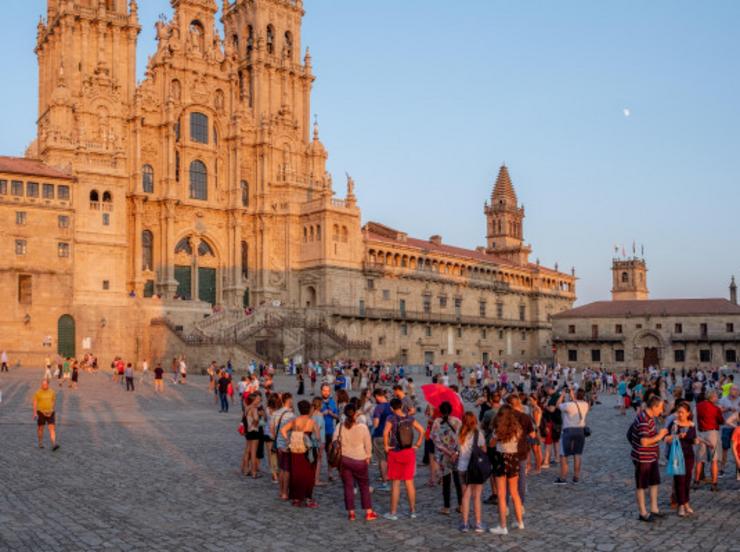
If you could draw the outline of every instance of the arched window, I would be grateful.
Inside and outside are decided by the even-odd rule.
[[[153,236],[152,232],[148,230],[144,230],[142,233],[142,269],[146,271],[151,271],[153,268]]]
[[[191,140],[198,143],[207,144],[209,140],[208,138],[209,134],[208,125],[208,117],[202,113],[194,112],[190,115],[190,130]]]
[[[191,243],[189,238],[187,237],[180,240],[177,244],[175,250],[175,254],[180,253],[184,253],[191,256],[193,252]]]
[[[293,36],[291,32],[290,31],[286,31],[284,36],[285,40],[285,48],[286,54],[288,57],[292,57],[293,51]]]
[[[112,196],[110,192],[108,191],[104,191],[102,195],[102,200],[104,203],[108,203],[112,202]]]
[[[240,185],[241,191],[241,202],[243,207],[249,207],[249,186],[247,182],[243,180]]]
[[[190,34],[190,38],[192,47],[198,52],[204,52],[204,47],[205,35],[204,28],[200,21],[195,20],[191,22],[189,30]]]
[[[346,226],[342,226],[342,241],[343,243],[347,243],[348,241],[348,229]]]
[[[204,241],[200,241],[198,248],[198,255],[201,256],[211,256],[215,257],[215,255],[211,247],[208,243]]]
[[[90,202],[98,202],[99,200],[99,195],[97,190],[91,190],[90,195],[89,193]]]
[[[243,241],[241,243],[241,264],[242,276],[246,279],[248,276],[249,271],[248,268],[248,246],[247,242]]]
[[[629,276],[627,272],[623,272],[621,277],[622,283],[628,283],[629,281]]]
[[[315,226],[310,226],[309,233],[309,241],[313,242],[315,238],[314,227]]]
[[[247,54],[251,54],[252,51],[254,46],[254,30],[252,26],[248,24],[247,31]]]
[[[203,200],[207,200],[208,196],[207,177],[207,170],[205,164],[199,160],[194,160],[190,165],[190,196],[192,199]]]
[[[267,46],[267,50],[269,54],[274,54],[274,45],[275,35],[274,28],[271,24],[267,26],[267,40],[266,38]]]
[[[154,193],[154,172],[152,166],[147,164],[143,166],[142,173],[142,186],[143,192],[148,193]]]
[[[316,230],[316,239],[317,241],[321,241],[321,225],[317,225]]]

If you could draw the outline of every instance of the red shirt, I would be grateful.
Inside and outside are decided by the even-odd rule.
[[[704,400],[696,406],[698,430],[701,432],[708,431],[717,431],[724,423],[724,419],[720,408],[709,400]]]

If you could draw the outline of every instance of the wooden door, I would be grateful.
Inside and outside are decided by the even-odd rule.
[[[64,358],[73,358],[76,354],[76,346],[75,348],[76,339],[75,322],[72,316],[68,315],[64,315],[58,319],[58,334],[57,338],[58,344],[58,354]]]

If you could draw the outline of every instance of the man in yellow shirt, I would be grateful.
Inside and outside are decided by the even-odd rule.
[[[39,390],[33,395],[33,406],[34,418],[37,422],[37,429],[39,448],[44,448],[43,443],[43,439],[44,425],[48,424],[50,437],[53,451],[58,450],[59,446],[56,442],[55,425],[55,409],[56,395],[54,391],[50,389],[48,380],[44,379]]]

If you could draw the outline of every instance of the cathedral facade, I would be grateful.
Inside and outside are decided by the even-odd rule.
[[[269,360],[302,357],[369,357],[408,363],[498,360],[533,360],[550,356],[550,316],[571,307],[575,297],[575,277],[529,262],[530,247],[524,243],[523,216],[507,168],[502,166],[485,212],[488,244],[475,250],[447,246],[439,236],[419,240],[377,223],[362,224],[350,177],[344,198],[336,198],[317,124],[311,124],[312,60],[301,44],[302,0],[224,0],[219,33],[215,0],[171,0],[173,17],[156,22],[157,51],[148,59],[144,80],[136,83],[136,50],[140,24],[135,0],[48,0],[47,17],[38,24],[36,50],[39,66],[38,134],[24,158],[0,157],[0,208],[7,249],[0,275],[0,290],[15,303],[0,319],[8,343],[0,345],[23,364],[38,364],[47,356],[95,352],[104,359],[120,354],[133,359],[161,357],[179,352],[197,359],[214,355]]]

